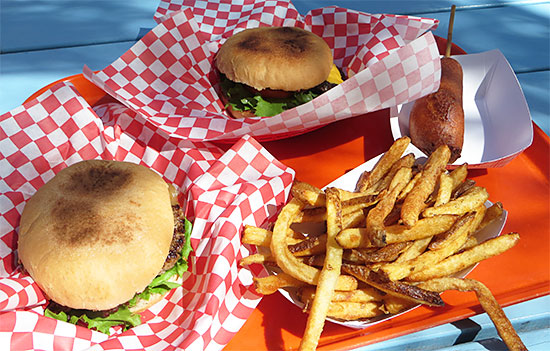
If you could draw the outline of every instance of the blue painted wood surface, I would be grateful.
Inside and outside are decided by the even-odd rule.
[[[54,0],[44,1],[22,0],[0,0],[0,114],[15,108],[38,89],[61,78],[80,73],[84,64],[95,70],[104,68],[126,51],[155,24],[153,15],[159,1],[154,0],[131,1],[123,0]],[[470,53],[500,49],[507,58],[516,73],[530,108],[532,118],[546,133],[550,135],[550,1],[520,0],[496,0],[424,1],[400,0],[380,1],[358,0],[295,0],[294,5],[303,14],[314,8],[336,5],[366,12],[403,14],[437,18],[441,23],[435,34],[446,37],[451,4],[458,5],[454,24],[453,41]],[[482,327],[474,341],[452,346],[461,330],[454,324],[449,324],[363,348],[358,350],[410,350],[417,349],[482,350],[498,348],[494,329],[486,314],[481,314],[470,319]],[[533,350],[550,350],[550,297],[542,297],[505,308],[527,346]]]

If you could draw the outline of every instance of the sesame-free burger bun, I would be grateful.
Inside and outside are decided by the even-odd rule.
[[[308,31],[294,27],[258,27],[244,30],[228,38],[218,51],[215,61],[217,69],[232,81],[242,83],[259,90],[268,88],[274,90],[297,91],[311,88],[320,84],[326,80],[331,70],[333,63],[331,50],[322,38]]]
[[[107,310],[126,302],[149,285],[162,268],[169,251],[174,229],[174,219],[171,205],[169,187],[157,173],[145,167],[126,162],[95,160],[88,160],[77,163],[62,170],[36,192],[25,206],[21,219],[18,246],[19,259],[27,271],[49,298],[61,305],[76,309]]]

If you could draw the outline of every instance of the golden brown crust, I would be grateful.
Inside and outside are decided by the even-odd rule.
[[[449,162],[453,162],[460,157],[463,145],[464,135],[464,113],[462,105],[462,69],[457,61],[449,58],[445,58],[441,60],[442,64],[442,72],[440,88],[438,91],[420,99],[415,102],[410,113],[409,126],[410,135],[412,143],[429,156],[438,146],[445,144],[448,145],[451,151],[451,157]]]
[[[215,59],[216,66],[220,72],[226,75],[228,79],[248,85],[258,90],[267,89],[293,91],[309,89],[325,81],[329,74],[333,64],[331,50],[322,38],[308,31],[294,27],[261,27],[244,30],[232,36],[222,45]]]
[[[25,206],[21,219],[18,244],[19,258],[25,268],[50,299],[64,306],[78,309],[103,310],[113,308],[127,301],[147,286],[161,269],[169,250],[174,228],[174,223],[168,186],[158,174],[148,168],[127,162],[88,160],[73,165],[64,169],[37,191]]]

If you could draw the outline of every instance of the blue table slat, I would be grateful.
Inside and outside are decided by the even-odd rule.
[[[550,136],[550,71],[547,70],[538,72],[517,74],[518,81],[519,81],[529,107],[532,119],[541,127],[546,134]]]
[[[540,70],[548,70],[550,66],[550,2],[542,4],[528,5],[519,5],[493,8],[473,9],[456,12],[453,30],[453,41],[463,48],[467,53],[476,53],[499,48],[507,59],[516,73]],[[440,25],[433,33],[443,37],[447,36],[449,13],[424,13],[418,15],[440,19]]]
[[[98,0],[56,0],[44,1],[22,0],[1,0],[0,5],[0,30],[2,34],[0,42],[0,52],[4,53],[92,44],[109,43],[121,41],[135,40],[140,34],[140,28],[152,28],[157,24],[153,19],[153,15],[158,5],[158,1]]]
[[[47,50],[35,51],[0,55],[0,114],[7,112],[23,103],[28,97],[41,88],[53,82],[68,76],[81,73],[85,64],[94,70],[102,69],[110,64],[136,43],[132,41],[109,44],[83,46],[79,47]]]
[[[152,16],[158,4],[158,1],[96,0],[80,0],[76,1],[64,0],[37,1],[29,0],[1,0],[0,5],[0,32],[4,33],[0,42],[0,51],[5,53],[41,49],[132,40],[141,35],[145,29],[155,26]],[[456,4],[458,10],[487,8],[541,3],[541,0],[448,0],[440,1],[434,0],[404,1],[358,0],[296,0],[292,3],[303,14],[313,8],[329,6],[337,2],[339,6],[375,13],[418,14],[448,12],[452,4]]]
[[[301,14],[305,14],[309,10],[316,8],[334,5],[336,4],[340,7],[354,9],[371,13],[386,13],[412,15],[423,13],[428,13],[449,12],[452,5],[456,5],[458,11],[465,9],[474,9],[489,8],[515,5],[536,4],[544,2],[540,0],[414,0],[416,1],[408,0],[403,1],[387,0],[343,0],[339,1],[329,0],[295,0],[291,1]]]
[[[379,343],[355,349],[355,351],[372,351],[433,350],[473,351],[490,350],[501,350],[506,349],[497,333],[493,323],[487,314],[483,313],[472,317],[463,321],[451,324],[446,324]],[[542,297],[504,308],[506,314],[529,350],[550,350],[550,335],[548,331],[550,327],[550,296]],[[459,338],[467,341],[460,344],[454,345]],[[466,335],[471,337],[467,339]]]

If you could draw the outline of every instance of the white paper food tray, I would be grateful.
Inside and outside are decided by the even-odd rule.
[[[329,184],[325,187],[335,187],[349,191],[354,191],[356,186],[357,181],[362,173],[367,170],[371,170],[382,155],[379,155],[354,169]],[[325,320],[356,329],[362,329],[395,317],[421,306],[420,304],[396,314],[381,315],[373,318],[354,321],[342,321],[329,318]],[[503,229],[507,219],[508,212],[504,209],[501,217],[491,223],[475,234],[476,238],[481,242],[499,236]],[[304,308],[304,304],[298,299],[297,288],[278,289],[281,294],[300,308]],[[477,264],[456,273],[454,276],[461,278],[466,277],[477,265]],[[412,152],[413,145],[410,143],[404,153],[405,154]],[[493,204],[487,200],[484,206],[489,207]],[[422,158],[417,161],[422,163]]]
[[[529,109],[522,90],[515,74],[507,60],[498,49],[476,54],[451,56],[460,63],[463,69],[463,104],[465,119],[465,129],[464,144],[461,157],[453,165],[468,163],[470,168],[484,168],[501,167],[509,162],[522,151],[531,145],[533,138],[533,129]],[[409,114],[414,102],[410,102],[392,109],[390,122],[394,139],[409,134]],[[416,157],[426,156],[423,152],[413,146],[412,150]]]

